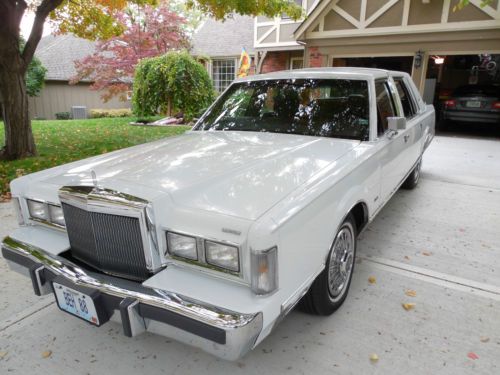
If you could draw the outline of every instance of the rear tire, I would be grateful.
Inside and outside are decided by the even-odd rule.
[[[350,213],[341,226],[336,235],[328,256],[325,269],[318,276],[311,286],[309,290],[299,303],[299,308],[308,313],[318,315],[330,315],[338,309],[346,299],[352,278],[355,262],[357,239],[357,231],[354,216]]]
[[[420,158],[414,168],[408,176],[402,186],[403,189],[410,190],[414,189],[418,184],[419,180],[420,180],[422,159]]]

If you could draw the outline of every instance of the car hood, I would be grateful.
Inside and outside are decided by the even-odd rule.
[[[295,135],[249,132],[204,132],[192,131],[182,135],[122,150],[59,167],[41,178],[45,182],[59,186],[72,185],[88,185],[92,183],[91,171],[95,172],[99,183],[102,187],[117,186],[127,186],[127,192],[141,196],[141,187],[149,190],[153,189],[160,194],[168,194],[175,204],[197,209],[208,210],[252,220],[257,218],[301,185],[305,183],[321,170],[340,158],[358,145],[358,141]]]

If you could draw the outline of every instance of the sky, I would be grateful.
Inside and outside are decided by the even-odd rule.
[[[34,19],[34,12],[30,12],[26,11],[21,22],[21,34],[26,40],[29,36]],[[49,35],[52,31],[50,27],[49,23],[46,22],[44,27],[43,36]]]

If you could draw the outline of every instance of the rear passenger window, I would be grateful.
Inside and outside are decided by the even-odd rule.
[[[402,105],[405,118],[409,118],[413,117],[416,113],[414,101],[413,101],[410,90],[408,88],[402,78],[395,78],[394,80]]]
[[[375,82],[375,86],[377,107],[377,112],[378,122],[377,120],[378,135],[382,135],[387,131],[388,127],[388,122],[387,117],[395,117],[395,108],[392,97],[390,93],[387,81],[383,80],[379,80]]]

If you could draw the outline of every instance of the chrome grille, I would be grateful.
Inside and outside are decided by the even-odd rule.
[[[87,211],[68,204],[62,203],[71,250],[71,256],[101,271],[123,277],[142,280],[146,279],[149,274],[145,258],[139,218],[104,213]]]

